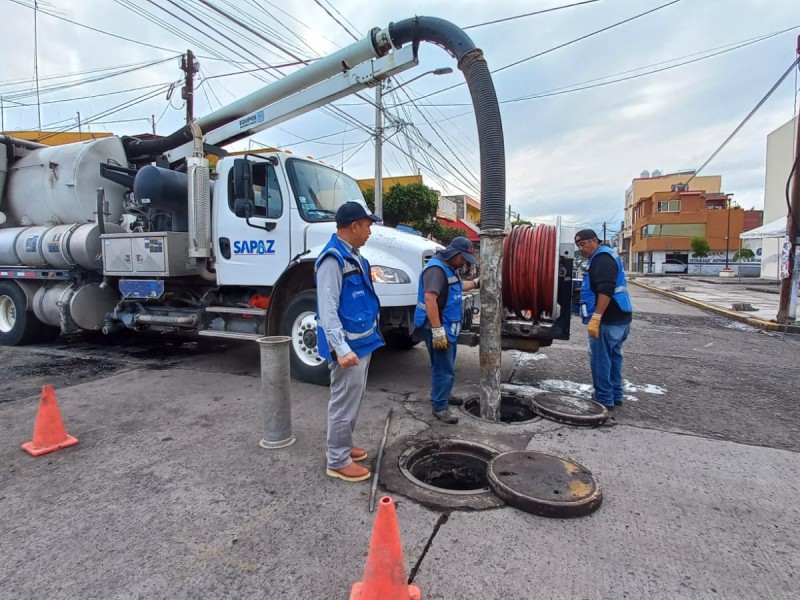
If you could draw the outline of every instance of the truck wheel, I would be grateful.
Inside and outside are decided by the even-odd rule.
[[[319,385],[329,385],[330,377],[326,360],[319,356],[317,348],[316,295],[315,290],[309,290],[296,295],[289,304],[283,317],[281,325],[281,334],[290,337],[290,362],[292,374],[301,381]]]
[[[41,324],[32,312],[26,310],[26,297],[22,290],[15,284],[10,282],[1,282],[0,287],[0,345],[11,346],[23,345],[36,342]]]

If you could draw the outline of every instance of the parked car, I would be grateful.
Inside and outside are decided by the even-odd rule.
[[[671,273],[688,274],[688,264],[679,260],[675,259],[666,259],[662,264],[662,273]]]

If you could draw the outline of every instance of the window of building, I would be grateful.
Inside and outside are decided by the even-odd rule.
[[[655,237],[692,237],[705,235],[705,223],[674,223],[672,224],[661,224],[647,225],[642,228],[642,238]]]
[[[678,184],[673,184],[671,187],[671,191],[674,192],[679,192],[688,191],[688,184],[686,183],[680,183]]]
[[[680,212],[680,200],[671,200],[667,201],[658,201],[658,212]]]

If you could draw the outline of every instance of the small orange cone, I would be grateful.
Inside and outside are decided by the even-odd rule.
[[[349,600],[421,600],[420,588],[408,584],[405,568],[395,506],[391,497],[385,496],[380,499],[370,544],[369,553],[362,582],[354,583]]]
[[[21,448],[34,456],[38,456],[77,444],[79,439],[67,434],[64,426],[54,390],[50,384],[42,387],[42,393],[34,427],[33,441],[22,444]]]

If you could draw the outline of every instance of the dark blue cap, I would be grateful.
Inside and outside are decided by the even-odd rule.
[[[440,252],[440,254],[446,261],[452,258],[457,254],[461,254],[469,264],[475,264],[475,260],[473,246],[472,242],[465,237],[455,237],[450,243],[446,249]]]
[[[341,228],[349,224],[362,219],[368,218],[375,222],[382,220],[375,215],[370,213],[360,202],[350,201],[339,207],[336,214],[336,219],[337,227]]]

